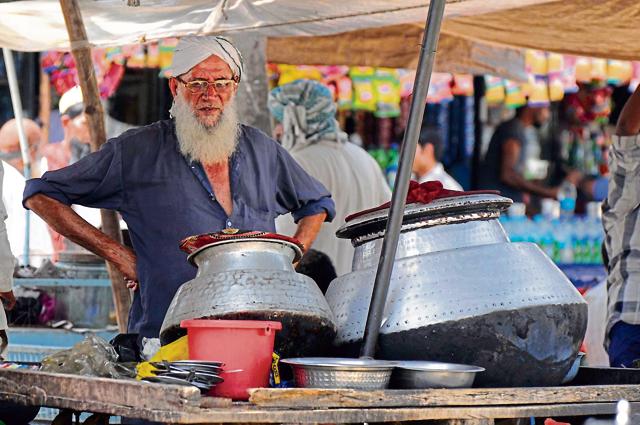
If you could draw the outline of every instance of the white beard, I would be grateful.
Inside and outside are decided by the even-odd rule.
[[[179,94],[175,99],[170,111],[175,120],[176,131],[181,153],[188,158],[204,163],[220,163],[230,158],[236,148],[240,129],[235,103],[235,99],[231,99],[226,105],[216,124],[210,127],[205,126],[198,121],[192,108]]]

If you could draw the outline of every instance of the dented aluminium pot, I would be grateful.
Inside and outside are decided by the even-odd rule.
[[[439,199],[428,204],[410,204],[406,208],[378,345],[377,358],[395,360],[430,360],[483,366],[487,371],[478,375],[476,384],[483,386],[531,386],[560,384],[573,363],[586,330],[587,305],[569,280],[535,244],[510,242],[498,219],[501,212],[512,203],[508,198],[484,194]],[[352,272],[333,281],[326,295],[335,316],[338,329],[336,341],[343,355],[355,355],[362,341],[388,210],[381,210],[362,215],[340,229],[338,236],[351,238],[356,248]]]
[[[301,250],[295,242],[279,235],[266,236],[254,231],[251,237],[235,236],[231,239],[204,243],[192,252],[189,258],[198,268],[197,277],[182,285],[174,297],[163,322],[160,337],[163,344],[173,341],[186,332],[179,327],[182,320],[203,318],[235,320],[239,319],[280,321],[284,328],[276,336],[275,351],[284,356],[301,356],[324,355],[326,347],[330,346],[336,332],[333,316],[322,293],[312,279],[295,272],[291,263],[300,258]]]

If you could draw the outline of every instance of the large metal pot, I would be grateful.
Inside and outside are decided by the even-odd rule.
[[[295,272],[291,263],[302,255],[298,245],[284,237],[272,238],[253,232],[251,237],[241,236],[205,244],[193,252],[188,258],[199,267],[196,277],[182,285],[174,297],[163,322],[160,337],[163,344],[173,341],[186,332],[179,327],[182,320],[203,318],[224,319],[243,319],[280,321],[283,325],[283,330],[277,334],[275,350],[283,356],[302,356],[323,355],[335,336],[336,330],[332,313],[322,293],[312,279]]]
[[[511,204],[511,200],[495,195],[468,195],[437,200],[429,204],[411,204],[406,207],[379,342],[377,358],[396,360],[429,360],[478,365],[487,370],[477,378],[477,384],[487,386],[527,386],[560,384],[573,363],[586,330],[587,306],[578,292],[564,275],[536,245],[531,243],[511,243],[498,220],[500,213]],[[338,236],[351,238],[356,248],[352,272],[333,281],[326,295],[338,326],[337,344],[344,355],[355,355],[363,336],[388,210],[380,210],[354,219],[338,231]]]

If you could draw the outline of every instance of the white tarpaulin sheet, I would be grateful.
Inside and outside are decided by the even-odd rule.
[[[232,35],[241,31],[254,31],[269,37],[329,35],[362,29],[425,21],[429,2],[425,0],[141,0],[141,7],[129,7],[124,0],[79,0],[90,45],[97,47],[106,47],[130,44],[189,34],[201,34],[216,33]],[[61,9],[57,0],[30,0],[0,3],[0,46],[20,51],[69,50],[70,46]],[[448,0],[444,18],[461,17],[478,14],[495,12],[516,7],[547,3],[551,0]]]

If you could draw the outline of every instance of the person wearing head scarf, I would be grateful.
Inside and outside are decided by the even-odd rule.
[[[41,178],[28,181],[23,204],[43,217],[55,230],[109,261],[119,269],[134,294],[128,325],[129,332],[148,338],[157,338],[167,309],[180,284],[195,278],[196,271],[179,248],[180,241],[188,236],[233,229],[275,232],[275,217],[291,212],[297,223],[295,234],[306,250],[311,246],[322,222],[333,220],[334,203],[325,187],[301,168],[279,144],[255,128],[240,123],[236,107],[236,93],[244,75],[241,54],[228,39],[218,36],[190,36],[181,38],[175,49],[168,82],[173,98],[171,118],[127,131],[104,144],[101,149],[62,169],[45,173]],[[121,214],[128,227],[133,249],[127,248],[85,222],[70,208],[71,204],[116,210]]]
[[[337,109],[330,90],[319,82],[308,80],[298,80],[272,90],[269,95],[268,106],[273,116],[280,124],[278,130],[281,134],[281,144],[306,171],[321,182],[332,194],[336,208],[336,219],[332,222],[323,224],[313,248],[326,254],[330,257],[338,276],[348,273],[351,269],[354,250],[350,240],[336,238],[335,233],[348,215],[367,209],[372,208],[389,201],[391,192],[377,163],[366,151],[348,141],[347,135],[340,128],[335,116]],[[291,234],[295,229],[291,217],[283,216],[277,220],[277,227],[280,233]]]

